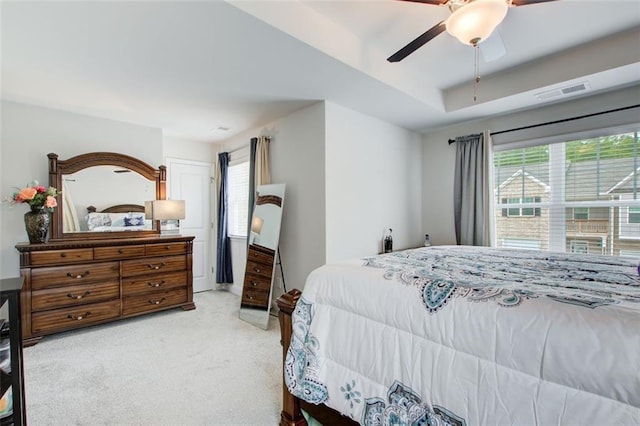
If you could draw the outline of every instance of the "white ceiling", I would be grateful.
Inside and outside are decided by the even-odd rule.
[[[498,30],[507,54],[488,63],[481,58],[477,101],[473,102],[474,51],[444,32],[398,64],[387,63],[386,58],[450,14],[448,8],[393,0],[313,1],[264,1],[20,2],[0,2],[1,25],[2,99],[150,126],[163,129],[168,135],[202,141],[219,141],[250,128],[258,127],[312,103],[325,99],[412,130],[424,131],[462,121],[542,105],[534,93],[586,80],[592,93],[640,83],[640,0],[566,0],[512,8]]]

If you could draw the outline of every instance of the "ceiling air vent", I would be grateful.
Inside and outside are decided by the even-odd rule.
[[[541,100],[545,100],[554,98],[559,97],[563,97],[576,94],[585,91],[589,90],[588,82],[580,82],[572,85],[554,89],[548,90],[541,92],[535,93],[534,96]]]

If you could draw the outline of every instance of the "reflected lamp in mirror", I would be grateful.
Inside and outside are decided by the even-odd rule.
[[[256,215],[254,215],[251,225],[251,239],[250,244],[259,244],[258,238],[262,230],[263,224],[264,224],[264,220]]]
[[[145,202],[145,219],[159,220],[161,225],[161,234],[175,234],[179,233],[179,220],[185,219],[185,200],[154,200]]]

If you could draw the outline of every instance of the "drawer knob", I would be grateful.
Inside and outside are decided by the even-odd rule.
[[[88,311],[83,315],[79,315],[69,314],[68,317],[69,319],[78,320],[78,321],[83,319],[89,316],[91,313],[92,312]]]
[[[261,271],[261,269],[259,268],[254,267],[254,271],[257,273],[260,273]]]
[[[164,301],[165,299],[164,297],[158,300],[148,300],[149,303],[153,305],[158,305]]]
[[[76,274],[70,273],[66,273],[67,277],[71,278],[80,279],[85,277],[89,275],[90,273],[90,271],[86,271],[83,273]]]
[[[253,300],[254,298],[254,296],[248,296],[248,299]]]
[[[166,247],[165,245],[165,249],[167,250],[170,250],[171,247],[167,245]]]
[[[118,253],[121,254],[125,253],[124,252],[124,250],[122,249],[118,249]]]
[[[257,283],[253,281],[251,281],[251,285],[255,287],[256,285],[257,287]]]
[[[79,295],[74,295],[73,293],[69,293],[68,292],[67,297],[74,299],[81,299],[85,297],[90,295],[92,293],[89,291],[87,291],[83,294]]]
[[[165,280],[163,280],[155,283],[151,282],[146,283],[151,287],[155,288],[159,287],[165,283]]]
[[[61,257],[64,258],[68,255],[67,254],[63,252],[62,254],[61,252]]]
[[[165,266],[165,262],[162,262],[158,264],[148,264],[148,268],[155,270],[157,270]]]

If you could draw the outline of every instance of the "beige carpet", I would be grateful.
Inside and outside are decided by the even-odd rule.
[[[268,331],[262,330],[239,319],[239,297],[223,290],[194,294],[195,311],[174,310],[46,337],[38,345],[24,349],[26,400],[28,423],[32,426],[57,425],[277,425],[281,406],[281,350],[277,317],[271,317]]]

